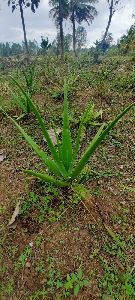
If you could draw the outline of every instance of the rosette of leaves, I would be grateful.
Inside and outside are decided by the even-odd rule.
[[[119,115],[112,121],[107,124],[102,124],[94,137],[84,152],[79,160],[77,160],[79,150],[80,146],[81,134],[83,126],[84,121],[87,115],[87,109],[83,113],[77,134],[73,144],[71,136],[71,132],[69,124],[68,103],[68,94],[67,96],[68,88],[66,82],[64,84],[64,106],[63,121],[62,138],[60,141],[56,131],[57,149],[53,144],[46,127],[45,123],[42,118],[36,106],[33,102],[30,97],[16,80],[14,81],[22,93],[29,103],[31,109],[35,115],[43,134],[43,136],[46,140],[49,149],[51,154],[50,156],[44,151],[40,148],[31,136],[27,134],[24,130],[14,119],[7,115],[8,117],[15,125],[25,139],[29,145],[41,160],[45,168],[45,172],[36,172],[32,170],[25,170],[25,173],[32,175],[42,180],[62,187],[70,185],[74,180],[76,180],[88,162],[93,154],[108,134],[117,123],[135,104],[135,103],[130,104],[128,107],[121,111]]]

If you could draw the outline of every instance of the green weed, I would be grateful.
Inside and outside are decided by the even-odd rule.
[[[40,274],[45,274],[45,269],[44,260],[39,260],[41,261],[37,262],[36,267],[36,272]]]
[[[110,296],[112,300],[123,299],[134,299],[135,294],[134,285],[135,283],[134,274],[132,274],[132,269],[128,267],[126,271],[125,272],[121,272],[117,269],[115,265],[113,263],[110,267],[108,264],[106,260],[101,256],[99,258],[102,264],[104,270],[104,274],[102,278],[99,282],[99,287],[102,289],[103,293],[102,300],[106,300],[108,296]]]
[[[98,111],[95,110],[95,106],[94,103],[90,103],[87,108],[87,112],[83,121],[83,123],[86,127],[86,125],[96,126],[100,126],[101,124],[101,122],[99,122],[99,118],[102,119],[102,109],[101,109]]]
[[[34,192],[30,192],[29,198],[28,199],[24,199],[21,205],[21,209],[20,212],[22,216],[27,216],[27,214],[34,210],[35,211],[36,209],[36,215],[35,219],[40,223],[44,222],[46,218],[49,222],[54,222],[59,220],[61,218],[61,214],[62,214],[65,208],[64,199],[62,195],[61,194],[60,190],[55,187],[56,186],[51,187],[49,184],[45,186],[45,196],[37,196]],[[55,203],[55,199],[59,199],[58,207],[54,207],[52,204],[53,200]],[[37,238],[36,242],[37,247],[39,242],[40,245],[40,237],[39,240]]]
[[[67,274],[66,280],[64,284],[64,293],[63,291],[64,296],[69,296],[71,291],[73,291],[74,296],[77,296],[78,295],[80,290],[85,287],[89,285],[89,280],[84,277],[82,269],[79,269],[77,273],[75,273]]]
[[[5,297],[6,296],[11,297],[14,289],[14,282],[13,278],[10,278],[7,283],[5,287],[4,285],[0,283],[0,295],[2,298],[1,299]]]
[[[26,246],[23,251],[20,255],[18,259],[18,261],[19,262],[15,263],[15,271],[18,271],[18,269],[22,268],[24,269],[28,258],[31,257],[32,253],[32,250],[30,246]]]
[[[35,242],[36,248],[39,249],[43,240],[43,237],[40,235],[36,237]]]

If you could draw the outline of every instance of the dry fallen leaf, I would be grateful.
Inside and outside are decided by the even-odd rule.
[[[0,150],[0,162],[2,162],[6,157],[5,151],[4,150]]]
[[[21,202],[19,201],[16,206],[11,218],[8,225],[10,228],[15,228],[16,226],[15,222],[18,215],[19,215],[21,204]]]
[[[54,129],[52,129],[52,128],[48,130],[48,133],[51,139],[54,146],[57,145],[57,141]],[[59,128],[58,129],[57,127],[56,132],[58,136],[61,132],[61,129]],[[45,137],[43,140],[46,141]]]

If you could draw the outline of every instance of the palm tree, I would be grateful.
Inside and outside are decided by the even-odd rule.
[[[61,55],[62,60],[64,56],[64,41],[63,24],[63,20],[68,18],[69,8],[68,0],[49,0],[49,5],[53,7],[50,11],[50,15],[55,21],[56,27],[59,28],[60,32],[60,39]]]
[[[76,22],[80,24],[84,21],[87,22],[88,25],[90,25],[94,19],[94,18],[97,14],[97,11],[95,7],[93,5],[99,0],[70,0],[70,9],[69,7],[70,15],[70,19],[72,23],[73,33],[73,50],[76,56]]]
[[[8,6],[12,5],[11,6],[12,8],[12,12],[19,7],[20,12],[21,16],[23,30],[24,36],[24,41],[27,55],[29,56],[28,42],[27,41],[26,30],[24,18],[24,11],[23,13],[24,8],[30,7],[33,13],[35,13],[35,9],[37,9],[39,5],[40,1],[41,0],[29,0],[31,1],[27,0],[8,0]]]
[[[107,37],[108,33],[112,20],[113,16],[118,9],[118,5],[119,5],[121,0],[107,0],[109,8],[109,16],[108,21],[105,32],[103,36],[102,43],[103,46],[105,42],[105,41]]]

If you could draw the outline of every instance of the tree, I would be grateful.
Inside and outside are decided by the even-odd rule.
[[[68,18],[69,7],[68,0],[49,0],[49,5],[53,7],[52,8],[50,11],[50,15],[55,21],[55,22],[57,29],[59,28],[60,35],[60,39],[61,55],[62,60],[64,56],[64,41],[63,24],[63,20]]]
[[[14,55],[12,56],[22,54],[23,52],[22,46],[18,43],[13,43],[11,47],[11,55]]]
[[[112,20],[112,18],[115,13],[118,9],[118,4],[119,4],[121,0],[105,0],[108,2],[109,10],[109,17],[106,29],[104,34],[103,37],[102,43],[104,43],[106,39],[108,33]]]
[[[135,24],[133,24],[127,32],[127,34],[123,35],[120,39],[118,43],[118,47],[121,53],[123,54],[127,54],[129,52],[133,52],[134,54],[135,46]]]
[[[68,35],[67,33],[64,37],[64,50],[65,52],[69,52],[69,51],[71,47],[72,39],[72,35],[68,33]]]
[[[70,19],[72,23],[73,33],[73,50],[76,56],[76,22],[80,24],[84,21],[88,23],[89,26],[90,24],[95,19],[93,18],[97,15],[97,11],[93,5],[98,1],[96,0],[70,0]]]
[[[24,41],[27,55],[29,55],[29,51],[27,39],[26,32],[26,30],[24,18],[24,11],[23,13],[24,8],[30,7],[33,13],[35,13],[35,9],[37,9],[39,5],[40,1],[41,0],[8,0],[8,6],[11,6],[12,8],[12,12],[13,12],[19,7],[21,18],[23,30],[24,37]]]
[[[100,41],[96,41],[95,43],[96,47],[96,49],[99,53],[100,51],[102,55],[103,54],[111,47],[113,40],[112,33],[110,33],[108,32],[105,40],[104,41],[103,43],[103,36]]]
[[[103,42],[103,37],[100,37],[102,38],[98,41],[97,39],[95,43],[94,43],[96,47],[92,49],[92,53],[94,60],[93,62],[96,64],[98,64],[100,62],[99,57],[99,55],[101,55],[105,54],[107,50],[111,47],[113,40],[112,33],[108,33],[105,40]]]
[[[42,54],[46,54],[48,49],[51,47],[51,43],[49,43],[49,41],[48,37],[46,38],[45,39],[42,35],[41,38],[41,42]]]
[[[81,48],[85,46],[87,38],[87,33],[86,29],[82,26],[78,26],[77,30],[76,31],[76,41],[77,49],[80,50],[81,50]]]
[[[38,51],[39,51],[39,47],[37,41],[34,39],[33,41],[29,40],[28,42],[28,46],[29,52],[31,55],[37,55]]]
[[[11,46],[9,42],[4,43],[6,44],[2,43],[0,43],[0,56],[7,57],[11,55]]]

